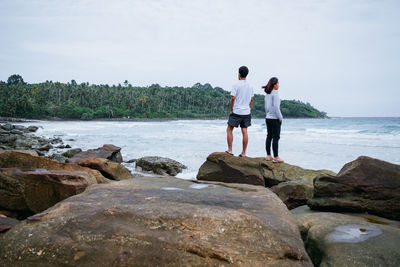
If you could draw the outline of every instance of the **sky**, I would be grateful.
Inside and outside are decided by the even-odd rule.
[[[238,68],[244,64],[251,70],[247,79],[256,93],[263,94],[261,87],[274,75],[280,80],[280,99],[295,99],[310,103],[330,116],[352,117],[357,116],[373,117],[400,116],[400,1],[396,0],[213,0],[113,0],[0,0],[0,80],[6,81],[11,74],[20,74],[27,83],[36,83],[48,80],[63,82],[77,81],[98,84],[119,84],[127,80],[134,86],[148,86],[155,83],[165,86],[191,86],[198,82],[221,87],[229,91],[237,79]]]

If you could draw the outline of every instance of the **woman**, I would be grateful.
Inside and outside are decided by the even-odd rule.
[[[278,156],[278,142],[280,138],[280,134],[282,121],[283,117],[280,108],[280,101],[278,93],[279,86],[279,82],[276,77],[272,77],[269,81],[267,85],[262,87],[266,93],[265,98],[266,121],[267,129],[266,148],[267,154],[266,159],[271,160],[276,163],[285,162]],[[272,146],[274,157],[271,156],[271,143],[272,141]]]

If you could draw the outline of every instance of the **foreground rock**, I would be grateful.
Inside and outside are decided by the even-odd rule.
[[[277,185],[272,187],[271,189],[285,204],[288,208],[290,210],[300,206],[306,205],[308,200],[312,198],[314,189],[313,186],[300,181],[291,181],[289,182],[283,182]]]
[[[300,212],[295,209],[291,211],[297,218],[307,251],[311,258],[315,266],[391,266],[396,267],[400,265],[400,223],[373,216],[359,217],[337,213],[323,212],[315,212],[304,210],[304,207],[300,207]]]
[[[322,174],[327,174],[336,175],[332,172],[327,170],[313,170],[303,169],[299,167],[285,163],[281,163],[277,164],[270,161],[266,161],[265,158],[251,158],[249,157],[243,158],[231,156],[226,153],[215,152],[209,155],[206,162],[200,167],[197,177],[198,180],[217,181],[231,183],[242,183],[256,185],[260,185],[270,187],[283,182],[295,180],[303,181],[309,184],[312,184],[314,178]]]
[[[356,159],[356,160],[346,164],[336,176],[326,175],[318,177],[314,182],[314,197],[308,201],[308,205],[313,209],[323,210],[367,212],[388,218],[400,220],[400,166],[383,161],[363,156]]]
[[[99,171],[88,168],[83,167],[75,164],[70,164],[62,163],[46,158],[33,156],[25,153],[21,153],[16,151],[0,151],[0,168],[18,168],[23,170],[32,169],[60,170],[68,171],[87,172],[94,176],[96,179],[97,183],[103,183],[107,181],[103,175]]]
[[[11,168],[13,169],[0,168],[0,207],[4,209],[14,211],[25,214],[32,214],[40,212],[71,196],[83,192],[89,185],[97,183],[95,177],[91,174],[87,172],[77,171],[60,171],[40,169],[29,171],[23,171],[19,169]]]
[[[19,265],[46,266],[162,266],[221,266],[229,264],[248,266],[312,266],[304,247],[295,221],[281,201],[271,192],[265,188],[246,185],[212,185],[198,184],[174,178],[144,177],[107,184],[90,186],[84,193],[69,198],[40,214],[34,216],[9,230],[0,240],[0,262],[5,266]]]
[[[113,145],[111,144],[106,144],[102,147],[95,149],[90,149],[86,151],[83,151],[74,155],[73,157],[67,160],[67,162],[71,163],[75,163],[82,160],[90,158],[101,158],[108,159],[115,162],[119,162],[119,163],[123,161],[122,156],[120,152],[121,148]]]
[[[183,170],[181,169],[184,169],[188,168],[184,165],[174,160],[167,158],[162,157],[158,157],[152,156],[154,157],[143,157],[137,160],[136,163],[136,168],[140,167],[140,169],[146,171],[150,171],[160,175],[164,175],[167,174],[173,176],[175,176]]]
[[[120,180],[129,179],[134,177],[130,171],[125,167],[122,164],[111,161],[106,159],[98,158],[92,158],[88,159],[85,159],[77,162],[77,164],[81,166],[86,167],[97,170],[105,177],[112,180]]]
[[[0,235],[11,229],[11,228],[20,223],[21,222],[13,218],[11,218],[4,216],[0,215]]]

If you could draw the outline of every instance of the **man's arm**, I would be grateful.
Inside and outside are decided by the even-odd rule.
[[[253,97],[252,97],[249,105],[250,107],[251,110],[253,106]]]
[[[235,96],[231,96],[230,105],[230,114],[232,114],[233,110],[234,103],[235,101]]]

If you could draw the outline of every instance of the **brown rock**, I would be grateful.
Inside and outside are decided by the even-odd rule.
[[[101,174],[105,177],[112,180],[120,180],[129,179],[134,177],[132,174],[126,167],[119,163],[113,162],[109,160],[100,158],[91,158],[87,159],[84,159],[76,163],[81,166],[86,167],[100,171]]]
[[[74,163],[75,163],[84,159],[93,158],[103,158],[108,159],[115,162],[123,162],[122,156],[120,152],[121,148],[113,145],[111,144],[106,144],[101,147],[96,149],[92,149],[75,154],[72,158],[68,159],[67,162]]]
[[[23,170],[28,169],[38,169],[57,170],[74,171],[83,172],[87,172],[93,175],[98,183],[103,183],[108,181],[102,176],[100,172],[74,164],[61,163],[47,158],[39,157],[34,156],[19,152],[15,151],[0,151],[0,168],[18,168]]]
[[[7,231],[16,225],[20,223],[21,222],[15,219],[11,218],[9,218],[4,216],[0,216],[0,234],[3,233]]]
[[[243,158],[231,156],[227,153],[215,152],[208,156],[206,161],[200,168],[197,177],[198,180],[217,181],[231,183],[243,183],[270,187],[286,181],[297,180],[303,181],[309,184],[312,184],[313,179],[317,176],[323,173],[336,175],[332,172],[327,170],[309,170],[285,163],[281,163],[277,164],[270,161],[265,160],[265,158],[251,158],[249,157]]]
[[[34,213],[41,212],[62,200],[71,196],[83,192],[89,185],[97,183],[95,177],[91,174],[87,172],[69,171],[62,171],[39,169],[28,171],[23,171],[19,169],[12,169],[2,168],[0,171],[0,207],[13,211],[32,212]]]
[[[271,189],[285,204],[288,208],[290,210],[303,205],[306,205],[308,200],[312,198],[314,189],[313,186],[300,181],[290,181],[288,182],[283,182],[277,185],[272,187]]]
[[[314,197],[308,201],[308,205],[313,209],[321,210],[367,212],[388,218],[400,220],[400,165],[393,164],[380,160],[362,156],[344,166],[337,176],[325,175],[316,178],[314,182]]]
[[[228,185],[198,184],[183,180],[165,177],[144,177],[88,187],[84,193],[68,198],[49,209],[10,229],[0,240],[0,257],[2,264],[10,266],[16,262],[21,265],[45,265],[58,266],[62,265],[87,266],[225,266],[229,264],[236,266],[312,266],[303,246],[295,220],[275,194],[262,187],[233,184]]]

